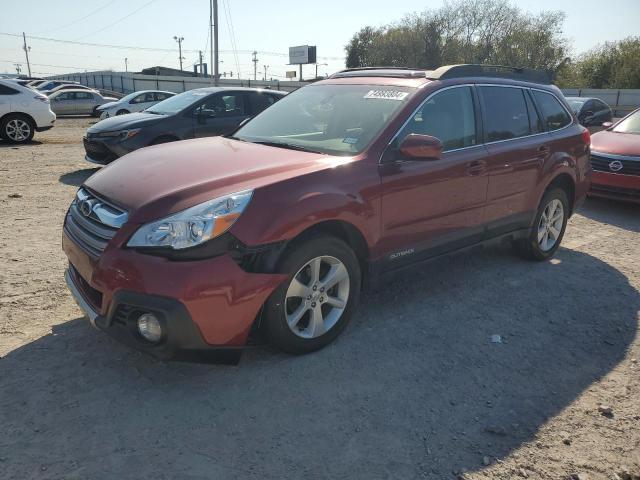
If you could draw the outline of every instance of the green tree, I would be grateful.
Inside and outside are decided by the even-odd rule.
[[[506,0],[455,0],[438,9],[427,10],[419,14],[410,14],[395,23],[380,27],[365,27],[354,35],[346,47],[347,67],[392,66],[431,68],[446,64],[465,63],[488,63],[512,65],[551,70],[555,70],[567,58],[567,42],[561,33],[565,15],[561,11],[545,12],[535,15],[523,11]]]

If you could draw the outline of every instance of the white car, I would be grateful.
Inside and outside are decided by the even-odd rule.
[[[42,131],[52,128],[56,117],[50,107],[50,102],[47,96],[30,88],[20,85],[15,82],[0,80],[0,137],[6,141],[13,143],[26,143],[32,139],[36,131]]]
[[[98,108],[101,119],[109,118],[116,115],[120,115],[142,111],[162,101],[175,95],[173,92],[152,90],[140,91],[132,93],[115,102],[105,104]]]

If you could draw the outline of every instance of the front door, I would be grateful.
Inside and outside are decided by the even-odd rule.
[[[427,99],[393,141],[383,156],[380,168],[382,187],[382,230],[381,251],[386,252],[382,263],[383,269],[392,268],[470,245],[481,240],[483,236],[483,214],[486,198],[488,179],[485,166],[487,152],[479,139],[477,104],[472,86],[459,86],[437,92]],[[420,160],[404,158],[399,149],[401,141],[411,133],[431,135],[440,139],[443,144],[443,154],[439,160]]]
[[[194,137],[204,137],[222,135],[232,132],[243,120],[249,116],[245,103],[245,97],[243,92],[221,92],[210,96],[195,109],[193,117],[194,125]]]

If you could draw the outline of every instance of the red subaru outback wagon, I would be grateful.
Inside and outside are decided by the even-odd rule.
[[[186,358],[204,353],[230,352],[246,344],[253,330],[263,332],[274,345],[288,352],[307,353],[327,345],[339,335],[356,309],[362,285],[378,275],[458,250],[497,239],[511,241],[528,259],[545,260],[555,253],[562,239],[567,221],[590,189],[589,134],[576,120],[560,92],[542,72],[504,67],[457,65],[429,71],[397,69],[350,69],[293,92],[226,137],[190,140],[141,149],[97,172],[82,185],[68,211],[64,225],[63,246],[70,263],[65,279],[74,297],[95,326],[124,342],[162,358]]]

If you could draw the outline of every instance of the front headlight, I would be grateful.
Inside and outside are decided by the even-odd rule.
[[[126,245],[130,247],[170,248],[175,250],[179,250],[196,246],[217,237],[227,231],[240,216],[252,198],[253,190],[246,190],[199,204],[183,211],[153,222],[144,225],[137,230]]]
[[[108,138],[118,138],[119,141],[123,141],[129,139],[138,134],[142,130],[138,128],[139,129],[134,129],[117,131],[105,132],[101,132],[96,134],[97,137]]]

